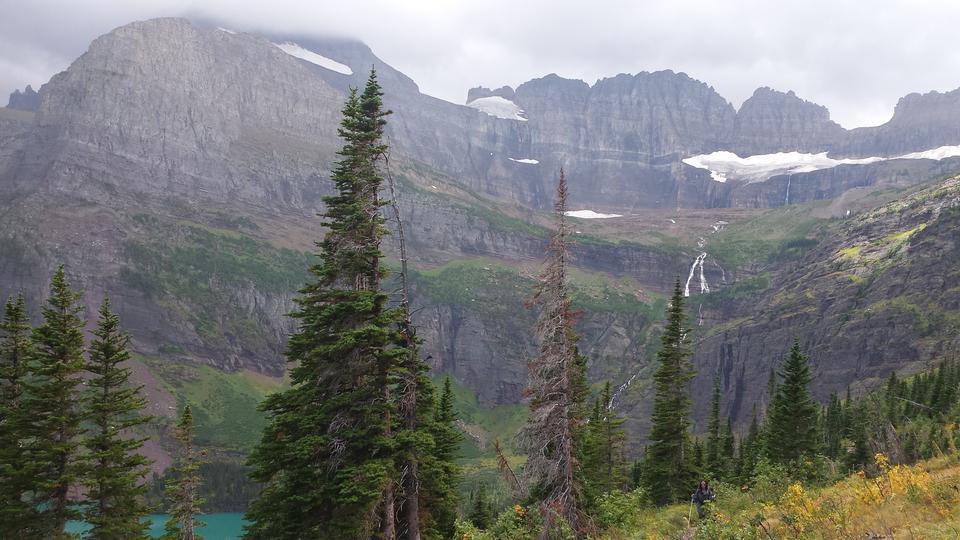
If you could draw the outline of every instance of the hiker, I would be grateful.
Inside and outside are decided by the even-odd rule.
[[[700,519],[703,519],[705,515],[704,505],[706,502],[714,500],[716,496],[709,484],[707,480],[702,480],[698,486],[697,490],[692,494],[692,503],[696,503],[697,512]]]

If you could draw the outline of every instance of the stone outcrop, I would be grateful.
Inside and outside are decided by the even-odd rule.
[[[478,86],[468,90],[467,98],[466,102],[469,103],[477,99],[487,97],[501,97],[512,101],[515,97],[515,90],[509,86],[505,86],[492,90],[488,88]]]
[[[38,92],[33,89],[31,85],[27,85],[22,93],[18,88],[14,92],[10,94],[7,108],[25,111],[36,111],[39,107],[40,98]]]
[[[801,99],[792,91],[785,93],[765,87],[756,90],[753,95],[742,104],[737,113],[730,149],[742,156],[773,153],[786,150],[816,153],[828,150],[845,135],[845,130],[830,119],[829,112],[825,107]]]

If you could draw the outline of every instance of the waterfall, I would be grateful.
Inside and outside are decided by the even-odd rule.
[[[788,179],[786,189],[785,202],[785,206],[790,204],[790,189],[792,177],[792,175],[788,175],[787,177]]]
[[[704,263],[707,253],[703,252],[701,256],[699,267],[699,271],[700,289],[701,294],[709,293],[710,291],[709,286],[706,280],[704,273]]]
[[[706,280],[703,269],[703,264],[707,254],[706,252],[701,252],[693,262],[691,267],[685,285],[684,294],[685,298],[690,296],[690,284],[694,277],[698,267],[699,267],[699,272],[700,290],[701,294],[705,293],[709,293],[709,286]]]
[[[613,394],[608,405],[610,409],[614,409],[616,401],[619,397],[634,381],[640,374],[644,370],[642,368],[636,372],[625,382],[618,387]]]

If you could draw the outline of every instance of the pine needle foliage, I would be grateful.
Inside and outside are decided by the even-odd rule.
[[[48,303],[42,310],[43,323],[32,332],[33,350],[36,359],[27,388],[27,398],[24,405],[31,418],[30,440],[27,445],[29,458],[24,471],[33,478],[33,498],[29,503],[39,510],[39,527],[44,537],[54,539],[71,537],[65,531],[67,521],[81,517],[80,512],[69,496],[71,489],[79,485],[82,473],[80,449],[84,415],[80,395],[81,375],[84,365],[83,307],[80,303],[81,294],[72,290],[62,264],[52,277]]]
[[[301,289],[293,316],[299,328],[288,340],[287,360],[292,364],[290,389],[269,396],[261,407],[269,419],[260,443],[249,458],[253,478],[265,484],[261,495],[248,511],[245,537],[275,540],[309,538],[397,538],[395,485],[402,474],[397,465],[405,461],[403,453],[419,441],[397,441],[397,430],[403,427],[397,408],[397,381],[410,354],[403,345],[410,342],[397,333],[405,314],[387,307],[389,296],[379,288],[386,271],[381,264],[380,242],[385,234],[379,192],[383,180],[379,168],[387,149],[382,139],[388,111],[384,110],[376,74],[372,70],[364,91],[351,90],[345,103],[339,135],[344,141],[333,175],[338,194],[324,198],[326,235],[318,244],[320,261],[309,269],[313,280]]]
[[[178,445],[176,459],[173,469],[172,478],[167,484],[166,495],[170,502],[169,517],[165,524],[163,540],[204,540],[196,532],[196,527],[201,527],[205,524],[195,518],[200,513],[203,500],[198,494],[201,483],[199,468],[201,464],[201,454],[193,444],[193,420],[190,406],[186,405],[174,430],[174,435]]]
[[[688,329],[682,288],[678,276],[667,315],[667,322],[661,338],[661,346],[657,354],[658,366],[654,376],[655,392],[650,443],[647,448],[644,477],[644,484],[653,502],[659,506],[688,498],[696,479],[689,454],[692,446],[689,434],[691,404],[688,392],[688,385],[694,374],[689,359],[691,352],[687,342]]]
[[[768,419],[767,438],[767,455],[771,461],[785,464],[796,461],[803,456],[812,457],[820,451],[820,436],[818,432],[818,406],[809,393],[808,386],[813,378],[809,368],[808,358],[801,350],[798,342],[794,342],[784,363]]]
[[[624,421],[611,406],[612,392],[610,382],[607,381],[602,391],[594,402],[594,406],[588,422],[582,429],[581,455],[583,473],[588,494],[588,498],[592,501],[602,494],[625,488],[627,482],[626,457],[625,452],[626,434],[623,427]]]
[[[146,439],[135,435],[132,430],[151,419],[141,414],[147,403],[140,393],[142,386],[130,386],[131,370],[123,365],[131,358],[128,350],[129,336],[121,331],[117,315],[112,312],[109,298],[105,298],[99,311],[99,319],[90,348],[85,370],[93,375],[88,382],[86,397],[90,426],[85,443],[87,449],[85,482],[88,489],[84,518],[92,527],[86,534],[87,538],[98,540],[122,540],[148,537],[145,518],[149,511],[144,501],[146,486],[142,480],[149,471],[150,460],[138,453]]]
[[[36,508],[27,500],[33,487],[33,477],[29,473],[29,455],[26,448],[31,416],[25,406],[25,385],[31,369],[32,345],[30,338],[31,331],[23,295],[21,292],[16,298],[9,298],[5,304],[4,317],[0,327],[0,538],[28,538],[36,527]]]

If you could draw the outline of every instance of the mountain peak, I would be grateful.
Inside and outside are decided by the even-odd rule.
[[[36,111],[39,107],[40,97],[39,93],[34,90],[31,85],[27,85],[23,91],[17,89],[10,94],[7,107],[13,109],[32,111]]]
[[[475,87],[468,90],[466,104],[480,98],[491,97],[501,97],[508,100],[513,100],[516,93],[512,87],[506,85],[499,88],[492,90],[488,88],[480,86]]]

